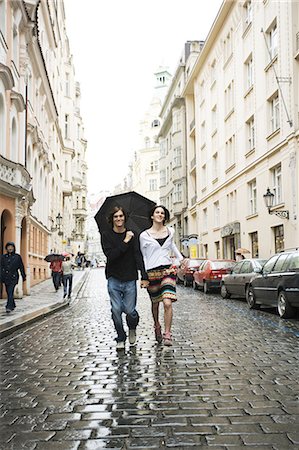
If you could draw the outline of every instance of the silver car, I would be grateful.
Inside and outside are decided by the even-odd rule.
[[[260,273],[262,267],[266,261],[262,259],[245,259],[236,263],[232,270],[230,274],[224,276],[222,280],[221,289],[221,296],[224,298],[230,298],[232,295],[237,297],[246,298],[246,291],[249,285],[249,282],[254,278]]]

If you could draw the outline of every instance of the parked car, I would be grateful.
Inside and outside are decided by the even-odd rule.
[[[221,296],[224,298],[230,298],[233,294],[233,296],[237,296],[242,298],[246,298],[246,291],[249,285],[249,283],[257,274],[262,268],[266,260],[260,259],[246,259],[236,263],[230,273],[226,275],[222,278],[221,289]]]
[[[177,272],[177,282],[180,283],[180,282],[184,284],[184,286],[192,286],[193,282],[193,273],[195,272],[205,259],[203,258],[186,258],[180,266],[178,267]]]
[[[273,256],[265,263],[258,276],[251,281],[247,290],[246,300],[250,309],[257,308],[262,305],[277,307],[280,318],[290,318],[295,314],[296,308],[299,308],[299,249],[295,249],[279,253]]]
[[[194,272],[194,278],[193,285],[194,289],[202,288],[205,293],[208,293],[212,289],[219,289],[221,285],[222,277],[230,272],[236,263],[236,260],[232,260],[210,259],[203,262],[197,271]]]

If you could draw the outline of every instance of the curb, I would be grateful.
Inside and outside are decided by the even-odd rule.
[[[86,271],[84,275],[81,280],[77,283],[73,291],[74,297],[72,300],[68,300],[50,305],[40,309],[24,315],[23,316],[6,323],[0,327],[0,339],[9,335],[15,331],[26,326],[44,318],[45,317],[65,308],[71,304],[76,300],[84,285],[88,278],[89,272]]]

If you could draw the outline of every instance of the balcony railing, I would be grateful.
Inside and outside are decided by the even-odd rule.
[[[22,164],[14,162],[5,158],[0,154],[0,179],[4,182],[9,186],[14,186],[29,191],[32,189],[30,176],[28,172]]]

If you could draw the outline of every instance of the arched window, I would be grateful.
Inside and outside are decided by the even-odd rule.
[[[17,123],[15,117],[13,117],[11,127],[11,158],[12,160],[17,162],[18,149],[17,146],[18,139],[17,138]]]

